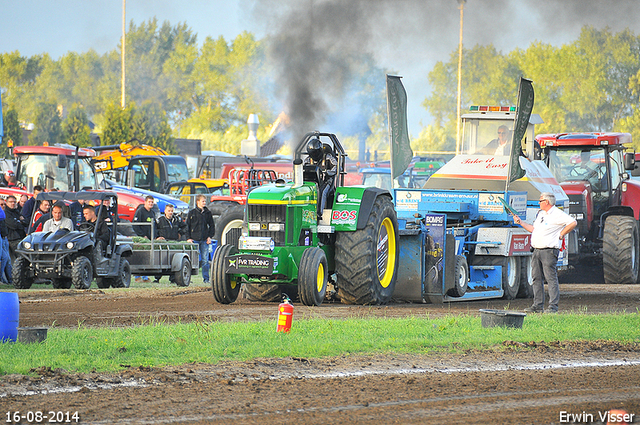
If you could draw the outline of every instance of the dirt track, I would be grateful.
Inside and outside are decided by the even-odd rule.
[[[5,376],[0,382],[0,414],[15,410],[78,411],[82,423],[284,423],[547,423],[559,423],[570,414],[588,413],[596,424],[608,409],[622,407],[640,423],[640,342],[623,346],[604,342],[566,346],[561,343],[535,343],[525,347],[507,342],[505,350],[460,355],[344,357],[325,359],[258,359],[244,363],[231,362],[214,365],[196,365],[151,369],[133,367],[117,374],[73,374],[41,368],[35,377]],[[276,304],[240,302],[225,306],[216,304],[207,287],[187,288],[167,287],[155,290],[21,291],[20,325],[76,327],[80,322],[85,326],[124,326],[156,320],[171,322],[178,320],[275,320]],[[296,305],[296,317],[350,317],[467,314],[477,314],[480,308],[521,309],[529,305],[530,300],[486,300],[442,305],[393,304],[379,307],[347,306],[335,303],[312,308]],[[561,311],[578,311],[589,314],[608,312],[637,312],[640,305],[640,286],[622,286],[563,284],[561,288]],[[51,390],[72,392],[46,393]]]

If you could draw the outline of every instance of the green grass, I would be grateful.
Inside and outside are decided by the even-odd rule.
[[[527,315],[522,329],[500,328],[482,328],[480,318],[467,315],[432,319],[427,316],[404,318],[331,320],[295,318],[291,334],[277,333],[275,320],[262,322],[200,322],[166,325],[162,323],[143,324],[125,328],[105,328],[49,329],[47,340],[38,344],[0,343],[0,374],[29,373],[30,369],[41,367],[62,368],[70,372],[116,371],[128,366],[160,366],[184,364],[194,362],[216,363],[223,360],[244,360],[273,357],[320,357],[350,354],[458,352],[468,350],[501,349],[503,341],[531,342],[536,341],[608,340],[623,342],[640,342],[640,313],[591,315],[574,313],[555,315]]]

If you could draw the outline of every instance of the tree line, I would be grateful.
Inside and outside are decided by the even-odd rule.
[[[267,50],[269,39],[258,40],[246,31],[230,41],[208,37],[199,45],[195,34],[184,24],[159,23],[154,19],[139,25],[129,24],[126,40],[126,108],[120,108],[121,46],[100,56],[93,50],[83,53],[70,52],[54,61],[47,53],[25,58],[17,51],[0,54],[0,72],[5,132],[0,154],[7,154],[6,143],[9,138],[19,145],[22,133],[19,124],[34,123],[31,142],[39,144],[61,142],[90,147],[92,131],[100,135],[102,145],[118,144],[133,138],[175,153],[174,136],[203,139],[203,148],[239,153],[239,141],[247,137],[246,120],[250,113],[257,113],[261,122],[258,139],[265,140],[280,107]],[[635,146],[640,146],[640,115],[638,109],[640,90],[640,39],[627,29],[616,33],[585,26],[576,42],[558,47],[536,41],[527,48],[501,53],[492,45],[479,45],[463,50],[462,108],[480,104],[514,106],[519,76],[532,79],[536,93],[535,111],[545,122],[536,129],[538,133],[580,131],[623,131],[632,133]],[[423,105],[434,119],[412,138],[412,148],[423,151],[453,150],[455,145],[458,52],[453,50],[447,62],[438,62],[429,73],[431,92],[425,94]],[[387,149],[384,73],[402,74],[402,70],[379,69],[370,55],[363,54],[352,91],[369,102],[367,142],[370,149]],[[341,138],[348,148],[355,148],[358,142],[355,134],[342,130]]]

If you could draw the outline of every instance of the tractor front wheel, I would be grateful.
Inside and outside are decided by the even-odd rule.
[[[224,304],[229,304],[235,302],[238,296],[240,288],[240,284],[235,277],[229,276],[225,271],[225,257],[238,253],[236,246],[231,245],[224,245],[216,249],[211,264],[211,282],[213,295],[217,302]]]
[[[324,251],[316,246],[305,250],[302,255],[298,275],[299,296],[302,303],[307,306],[318,306],[323,302],[326,292],[328,279],[327,272],[327,260]]]
[[[394,208],[391,199],[385,196],[379,196],[376,200],[364,228],[353,232],[339,232],[336,237],[335,254],[338,294],[343,303],[368,305],[377,304],[385,304],[390,300],[395,288],[397,273],[398,249],[398,226]]]

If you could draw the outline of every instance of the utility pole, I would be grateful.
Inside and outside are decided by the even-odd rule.
[[[458,70],[457,83],[457,101],[456,130],[457,128],[456,137],[456,155],[460,154],[461,147],[460,126],[461,104],[461,73],[463,38],[463,15],[464,5],[466,2],[466,0],[458,0],[460,13],[460,22],[459,45]]]
[[[121,79],[121,108],[124,109],[126,104],[125,101],[125,49],[126,41],[125,37],[126,33],[126,0],[123,0],[122,9],[122,33],[121,56],[121,66],[122,70]]]

